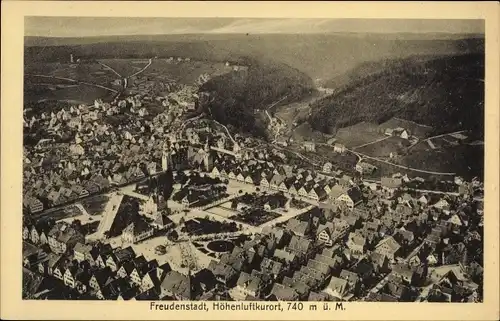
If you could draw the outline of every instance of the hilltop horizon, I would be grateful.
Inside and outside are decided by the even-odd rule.
[[[131,36],[189,35],[197,35],[252,34],[256,35],[279,34],[403,34],[480,35],[484,33],[484,22],[480,20],[446,20],[416,19],[300,19],[228,18],[144,18],[134,17],[130,18],[112,17],[27,17],[25,21],[25,36],[63,38],[80,37]]]

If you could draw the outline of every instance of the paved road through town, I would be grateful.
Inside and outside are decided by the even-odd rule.
[[[91,239],[95,239],[99,240],[104,238],[104,233],[109,230],[115,218],[124,195],[116,192],[111,193],[111,194],[108,202],[103,213],[103,218],[100,222],[97,230],[94,234],[87,236]]]

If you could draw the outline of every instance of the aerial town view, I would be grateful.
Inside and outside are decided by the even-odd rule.
[[[123,300],[473,302],[483,302],[484,62],[484,29],[481,20],[434,21],[424,31],[407,22],[345,19],[322,19],[317,24],[298,19],[26,17],[25,21],[23,135],[23,215],[22,238],[23,300]]]

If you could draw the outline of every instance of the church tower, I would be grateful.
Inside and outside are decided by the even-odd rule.
[[[207,137],[205,142],[204,149],[205,152],[208,153],[210,152],[210,147],[208,141],[208,137]]]
[[[162,170],[164,171],[168,170],[168,169],[170,165],[169,159],[170,157],[170,151],[168,146],[166,142],[165,142],[163,146],[162,157]]]

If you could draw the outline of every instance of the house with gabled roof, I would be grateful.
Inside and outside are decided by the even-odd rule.
[[[329,295],[342,300],[346,300],[354,294],[351,292],[350,285],[346,279],[341,278],[333,276],[332,277],[328,285],[323,291]]]
[[[122,232],[121,238],[124,243],[137,243],[152,236],[154,232],[154,228],[148,224],[143,218],[139,218],[134,222],[127,226]]]
[[[76,276],[79,271],[79,267],[76,265],[71,265],[66,268],[66,269],[63,276],[63,281],[65,285],[69,287],[74,288],[76,287]]]
[[[254,269],[251,274],[242,271],[236,283],[236,289],[241,293],[246,296],[250,295],[254,297],[259,297],[261,294],[266,284],[262,279],[262,274]]]
[[[24,246],[28,245],[29,244],[23,242],[23,266],[29,269],[33,269],[38,267],[39,263],[46,261],[48,258],[48,254],[44,251],[35,247],[33,247],[33,249],[29,251],[28,252],[24,251]]]
[[[331,269],[329,265],[320,261],[314,259],[310,259],[307,263],[307,267],[309,268],[317,271],[324,275],[328,275],[331,273]]]
[[[314,260],[322,263],[328,266],[332,271],[335,270],[340,267],[343,263],[343,262],[342,258],[338,256],[333,254],[333,256],[329,256],[318,253],[314,258]]]
[[[96,297],[101,300],[118,300],[119,297],[130,291],[132,287],[126,280],[122,279],[116,279],[106,285],[100,289],[96,291]]]
[[[209,265],[207,269],[211,271],[214,275],[218,281],[229,287],[233,287],[239,275],[238,271],[230,265],[212,260]]]
[[[104,268],[105,266],[105,260],[100,256],[102,255],[106,256],[107,255],[113,250],[110,244],[106,243],[104,244],[98,244],[97,246],[93,246],[89,253],[85,253],[85,260],[89,262],[91,266],[95,265],[99,267]]]
[[[395,240],[393,236],[388,236],[382,240],[377,244],[375,248],[375,252],[382,254],[388,258],[388,259],[393,260],[401,253],[402,248],[400,244]]]
[[[276,249],[274,253],[273,258],[280,260],[282,260],[288,264],[293,265],[297,263],[298,259],[296,253],[290,252],[285,249]]]
[[[405,283],[410,284],[412,283],[415,277],[415,273],[408,265],[402,264],[397,264],[392,267],[392,273],[398,281],[399,280],[400,280]]]
[[[129,246],[124,248],[119,248],[114,251],[110,253],[106,260],[105,264],[114,272],[118,270],[124,262],[128,261],[132,259],[137,255],[131,246]]]
[[[327,222],[326,224],[322,224],[317,228],[316,235],[318,241],[325,244],[327,246],[332,246],[333,244],[333,240],[331,236],[335,230],[334,225],[332,222]]]
[[[395,191],[403,186],[403,182],[401,178],[387,177],[382,177],[381,180],[381,187],[384,192],[391,196],[394,195]]]
[[[53,275],[54,268],[58,265],[63,258],[62,255],[57,254],[53,253],[49,253],[46,259],[38,263],[38,272],[43,275],[49,275],[49,276]]]
[[[121,278],[126,278],[128,279],[135,268],[135,264],[134,264],[133,260],[129,260],[122,263],[121,267],[119,268],[117,272],[117,276]]]
[[[302,221],[295,218],[291,218],[287,223],[286,229],[294,233],[295,235],[304,236],[310,231],[310,226],[309,222],[305,221]]]
[[[299,300],[303,300],[307,299],[311,290],[311,287],[307,284],[304,281],[291,278],[287,276],[285,276],[282,282],[282,285],[286,286],[291,288],[297,292],[299,296]]]
[[[321,188],[319,186],[311,188],[307,196],[312,199],[319,201],[325,199],[327,196],[327,194],[324,188]]]
[[[366,238],[365,238],[361,235],[358,233],[353,232],[349,233],[348,241],[346,243],[347,248],[349,249],[354,256],[362,255],[365,253],[366,247]]]
[[[129,278],[131,282],[139,286],[142,284],[143,278],[146,274],[150,272],[155,270],[158,266],[158,262],[154,259],[150,261],[147,261],[144,256],[141,255],[140,257],[136,257],[134,260],[134,268],[130,274],[129,273]]]
[[[343,269],[338,277],[347,281],[349,286],[349,289],[351,289],[352,293],[356,293],[359,288],[360,283],[360,279],[358,275],[354,272],[347,270]]]
[[[159,291],[160,289],[161,282],[163,281],[162,277],[166,277],[166,273],[162,276],[158,277],[159,273],[156,269],[153,269],[143,274],[139,288],[141,292],[145,292],[152,289]]]
[[[196,288],[191,282],[191,277],[180,273],[173,270],[168,272],[165,277],[160,286],[160,299],[167,297],[172,297],[178,300],[192,300],[196,297],[197,293]]]
[[[297,301],[299,298],[299,294],[292,288],[288,286],[285,286],[279,283],[275,283],[271,291],[270,297],[274,298],[278,301]]]
[[[74,278],[76,283],[75,287],[77,291],[81,294],[87,293],[89,289],[89,284],[91,277],[91,272],[84,269],[80,269],[76,274]]]
[[[85,261],[87,256],[89,255],[91,250],[92,250],[92,247],[93,246],[82,243],[78,242],[79,243],[76,243],[73,249],[73,257],[76,261],[81,262]]]
[[[61,254],[66,252],[68,250],[72,249],[75,244],[84,242],[84,237],[81,233],[71,226],[66,223],[62,222],[57,224],[48,232],[48,242],[52,252]]]
[[[56,278],[62,281],[64,280],[64,274],[68,264],[67,260],[63,259],[65,260],[59,260],[55,266],[54,266],[52,275]]]
[[[362,199],[362,195],[357,187],[347,188],[340,185],[336,185],[331,188],[330,194],[329,192],[328,197],[329,202],[334,203],[346,205],[348,209],[353,209],[357,205],[361,203]]]
[[[294,235],[290,241],[289,245],[286,248],[287,250],[297,254],[300,260],[301,259],[307,259],[311,256],[313,248],[313,244],[310,240],[300,236],[296,235]]]
[[[260,265],[260,269],[262,273],[268,274],[274,276],[275,278],[283,272],[283,268],[282,270],[283,265],[282,263],[265,257],[262,261]]]
[[[112,282],[114,274],[113,273],[109,267],[105,267],[107,268],[100,269],[93,272],[91,277],[89,281],[89,286],[94,290],[97,292],[109,283]]]

